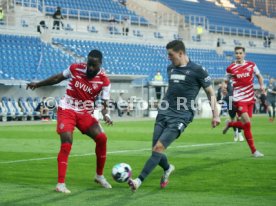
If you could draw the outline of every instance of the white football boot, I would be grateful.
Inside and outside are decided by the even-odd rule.
[[[97,175],[96,175],[94,181],[99,184],[103,187],[108,189],[112,188],[112,187],[102,174],[101,176]]]
[[[253,157],[258,158],[259,157],[263,157],[265,155],[260,152],[256,150],[252,155]]]
[[[65,184],[66,183],[58,183],[56,187],[56,192],[62,192],[60,193],[70,194],[71,192],[72,191],[68,190]]]

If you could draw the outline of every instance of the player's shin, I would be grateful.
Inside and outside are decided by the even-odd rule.
[[[143,169],[141,173],[138,178],[142,181],[146,178],[159,163],[162,157],[163,153],[161,153],[153,151],[151,156],[145,164]]]
[[[164,171],[168,170],[170,166],[168,162],[167,156],[164,154],[162,154],[162,156],[160,160],[159,165],[160,166],[162,167]]]
[[[60,149],[57,160],[58,162],[58,183],[63,183],[65,182],[66,170],[67,172],[68,159],[71,149],[72,144],[70,143],[62,143]]]
[[[106,161],[106,150],[107,138],[105,134],[106,133],[99,133],[95,138],[96,146],[95,153],[96,151],[97,165],[97,170],[96,168],[97,175],[103,175],[104,166]]]
[[[248,122],[244,124],[244,135],[250,148],[252,153],[253,153],[257,150],[256,149],[254,145],[254,143],[253,136],[251,130],[251,124],[252,123]]]

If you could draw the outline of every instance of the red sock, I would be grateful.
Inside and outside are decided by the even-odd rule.
[[[97,170],[96,168],[97,175],[103,175],[103,172],[106,159],[106,148],[107,138],[105,134],[106,133],[99,133],[95,138],[96,146],[95,153],[96,151],[97,165]]]
[[[58,160],[58,183],[64,183],[65,181],[66,172],[67,168],[68,161],[68,157],[70,153],[72,144],[70,143],[62,143],[60,149],[60,151],[58,155],[57,162]]]
[[[256,149],[254,145],[254,143],[253,136],[251,130],[251,124],[252,123],[248,122],[244,124],[244,135],[250,148],[252,153],[253,153],[257,150]]]
[[[243,123],[239,121],[234,121],[236,122],[229,122],[228,125],[230,127],[234,127],[242,129],[244,129],[244,124]]]

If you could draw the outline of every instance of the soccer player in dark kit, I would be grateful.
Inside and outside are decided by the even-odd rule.
[[[164,172],[160,182],[161,189],[167,186],[170,174],[176,169],[171,163],[170,165],[164,152],[173,141],[177,139],[193,119],[194,115],[193,104],[201,87],[204,89],[211,104],[212,110],[212,126],[216,127],[220,122],[219,114],[216,105],[216,98],[215,93],[211,85],[211,79],[206,71],[201,66],[196,64],[189,59],[187,55],[184,43],[178,40],[173,41],[168,43],[166,47],[168,55],[168,57],[172,64],[167,68],[167,72],[169,79],[169,84],[167,92],[162,102],[157,115],[154,129],[152,145],[152,154],[146,162],[138,178],[129,180],[128,183],[133,192],[137,190],[145,179],[153,170],[158,165],[163,168]]]

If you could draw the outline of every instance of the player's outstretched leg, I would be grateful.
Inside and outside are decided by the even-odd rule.
[[[162,157],[163,153],[161,153],[153,151],[151,156],[147,161],[144,166],[143,170],[142,171],[138,177],[139,178],[134,179],[130,179],[128,182],[128,184],[131,190],[134,192],[141,186],[142,182],[152,171],[159,163]]]
[[[229,125],[230,121],[228,120],[226,120],[224,129],[223,130],[223,134],[226,134],[228,130],[230,127]]]
[[[56,191],[58,192],[65,193],[71,193],[70,190],[68,190],[65,184],[65,178],[67,169],[68,159],[71,149],[72,144],[67,142],[61,144],[60,151],[58,155],[57,162],[58,160],[58,183],[56,187]]]
[[[109,189],[113,187],[108,183],[108,182],[103,175],[103,172],[106,160],[106,150],[107,138],[104,132],[100,133],[95,137],[96,146],[95,153],[96,151],[97,165],[97,174],[95,177],[95,182],[99,184],[103,187]]]
[[[165,171],[164,172],[163,176],[161,177],[160,186],[161,188],[165,188],[168,184],[169,182],[169,177],[174,170],[175,170],[175,166],[171,164],[170,163],[169,169]]]
[[[133,192],[134,192],[141,186],[142,182],[139,178],[133,179],[130,178],[128,181],[128,184],[130,188],[132,191]]]

